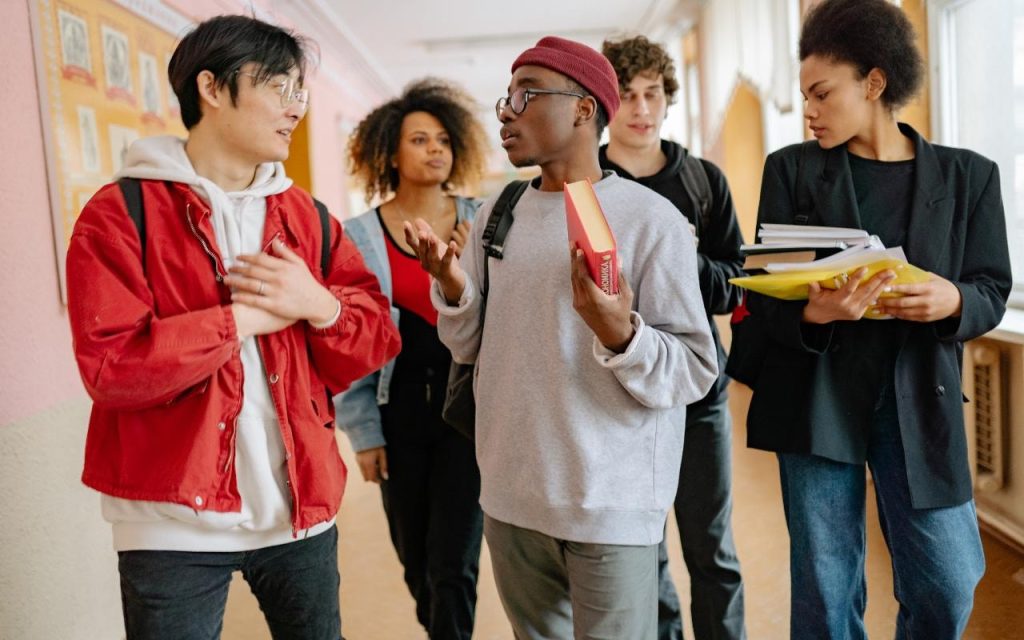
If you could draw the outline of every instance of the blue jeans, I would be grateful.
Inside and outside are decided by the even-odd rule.
[[[679,529],[684,559],[690,576],[691,592],[691,619],[696,640],[728,639],[737,640],[745,638],[743,585],[731,527],[731,422],[728,409],[728,396],[723,391],[716,399],[687,407],[686,431],[679,483],[674,508]],[[679,640],[683,638],[681,608],[668,566],[667,546],[664,540],[659,547],[659,591],[658,640]]]
[[[895,398],[890,386],[876,406],[866,458],[874,481],[881,527],[892,558],[895,597],[899,603],[896,639],[954,640],[961,637],[970,615],[975,588],[984,572],[985,564],[973,501],[947,508],[914,509],[911,503]],[[783,499],[790,537],[791,571],[791,639],[866,639],[863,617],[866,604],[866,589],[864,572],[866,479],[863,465],[847,464],[809,455],[779,454]]]
[[[337,528],[333,527],[317,536],[282,545],[242,552],[127,551],[118,553],[124,621],[128,640],[217,640],[220,636],[232,572],[240,570],[258,601],[274,640],[338,640],[341,636],[338,592],[340,579],[337,567]]]

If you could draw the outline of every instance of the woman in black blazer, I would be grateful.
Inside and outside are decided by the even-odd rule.
[[[966,455],[960,375],[963,342],[994,328],[1003,316],[1011,278],[997,166],[975,153],[930,144],[894,115],[919,89],[924,72],[911,25],[901,10],[884,0],[825,0],[809,13],[800,38],[800,85],[806,101],[805,115],[816,140],[782,149],[767,158],[757,221],[859,227],[879,236],[887,247],[902,246],[910,262],[934,274],[929,283],[914,285],[893,284],[891,271],[866,280],[861,270],[835,291],[812,285],[808,301],[789,302],[753,295],[747,305],[765,333],[765,358],[756,380],[748,420],[749,446],[778,452],[785,511],[791,539],[791,638],[864,638],[865,462],[872,472],[884,535],[893,559],[895,595],[900,604],[896,638],[959,639],[972,609],[974,588],[985,570]],[[890,320],[861,319],[873,305],[890,316]],[[890,290],[903,297],[879,297]]]

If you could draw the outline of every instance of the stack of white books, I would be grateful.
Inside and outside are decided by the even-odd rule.
[[[864,230],[851,228],[763,223],[758,232],[759,243],[742,245],[741,249],[747,256],[744,265],[745,270],[764,270],[770,272],[777,270],[803,270],[816,268],[818,260],[830,260],[841,256],[848,257],[865,249],[884,250],[884,246],[877,236],[871,235]]]

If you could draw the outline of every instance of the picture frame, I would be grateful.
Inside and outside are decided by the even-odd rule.
[[[42,129],[60,299],[66,304],[65,257],[78,214],[96,191],[114,180],[123,163],[124,152],[135,139],[155,135],[188,135],[179,117],[180,108],[170,87],[166,69],[178,41],[196,21],[161,0],[27,0],[29,4]]]

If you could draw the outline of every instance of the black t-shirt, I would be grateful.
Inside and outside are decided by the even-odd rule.
[[[914,160],[891,162],[871,160],[848,154],[860,220],[861,228],[879,237],[886,247],[899,247],[905,244],[914,187]]]
[[[878,237],[887,248],[903,246],[906,240],[914,187],[915,168],[914,160],[887,162],[871,160],[848,154],[861,228]],[[850,324],[849,330],[854,334],[845,341],[852,352],[846,354],[851,383],[863,385],[865,389],[864,403],[870,405],[861,408],[868,420],[880,393],[893,383],[896,357],[905,331],[905,322],[900,320],[877,320],[863,319]]]

